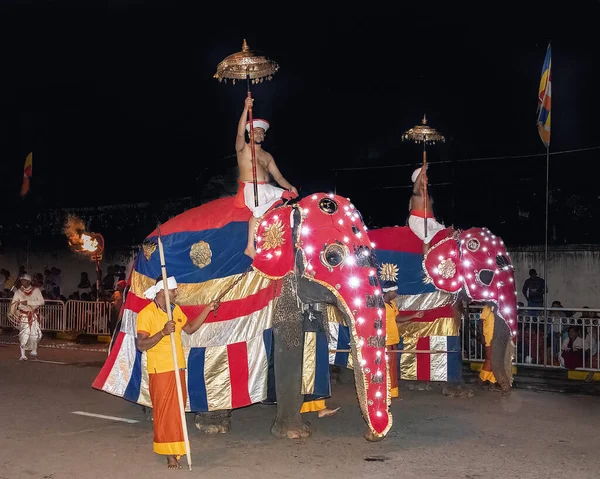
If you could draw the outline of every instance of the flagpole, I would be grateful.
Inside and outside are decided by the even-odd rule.
[[[548,277],[548,242],[549,220],[549,143],[546,147],[546,185],[545,220],[545,239],[544,262],[544,280],[545,282],[543,294],[544,294],[544,317],[547,318],[547,309],[548,295],[546,291],[547,287]]]

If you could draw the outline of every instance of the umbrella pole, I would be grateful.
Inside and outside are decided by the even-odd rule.
[[[170,333],[171,348],[175,371],[174,369],[180,414],[180,419],[183,433],[186,452],[186,458],[190,472],[192,469],[192,464],[191,453],[186,420],[185,415],[185,407],[183,399],[181,379],[180,376],[174,332]],[[168,279],[166,269],[163,246],[160,231],[160,224],[157,229],[158,237],[158,244],[162,276],[164,287],[166,307],[169,322],[172,320],[172,313],[168,287]]]
[[[424,145],[423,152],[423,170],[422,183],[424,199],[424,235],[426,238],[428,234],[427,229],[427,211],[428,201],[427,186],[428,180],[426,172],[427,161],[426,156],[426,142],[424,139],[423,144]]]
[[[248,111],[249,115],[250,130],[249,134],[250,138],[250,142],[252,161],[253,186],[254,192],[254,199],[255,207],[259,207],[258,196],[257,177],[255,145],[253,135],[253,117],[252,106],[250,106]],[[247,73],[247,97],[251,99],[250,82],[250,77]]]

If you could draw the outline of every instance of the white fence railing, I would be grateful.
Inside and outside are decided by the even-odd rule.
[[[584,308],[548,308],[548,318],[544,317],[544,308],[522,307],[519,310],[516,340],[517,346],[515,364],[551,368],[569,367],[571,369],[578,369],[594,371],[600,371],[600,310]],[[472,361],[482,361],[486,358],[482,337],[481,322],[479,317],[482,307],[470,305],[463,316],[462,327],[463,360]],[[565,366],[566,354],[571,355]],[[574,351],[568,353],[569,343]]]
[[[44,305],[40,307],[40,326],[42,331],[59,332],[75,332],[83,334],[98,335],[110,334],[109,326],[113,312],[111,302],[69,300],[65,303],[59,300],[46,300]],[[6,298],[0,298],[0,327],[15,327],[14,323],[10,319],[8,315],[11,300]]]

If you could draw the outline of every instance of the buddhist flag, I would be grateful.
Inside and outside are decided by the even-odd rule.
[[[545,146],[549,147],[550,142],[551,124],[551,48],[549,43],[542,70],[541,80],[540,82],[538,96],[537,126],[540,137]]]
[[[32,151],[27,156],[25,160],[24,170],[23,175],[23,181],[21,191],[21,196],[24,197],[26,196],[30,188],[30,182],[32,174]]]

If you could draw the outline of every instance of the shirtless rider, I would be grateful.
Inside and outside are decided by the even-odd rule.
[[[258,187],[258,207],[255,206],[252,167],[252,154],[250,144],[245,141],[245,130],[250,134],[250,125],[247,119],[249,109],[253,103],[253,99],[247,97],[238,125],[236,140],[236,149],[239,172],[240,191],[243,195],[244,204],[254,214],[249,221],[248,236],[248,242],[244,253],[252,258],[257,254],[254,243],[254,232],[258,219],[275,203],[280,200],[282,196],[294,198],[298,195],[297,189],[285,179],[279,170],[271,154],[264,150],[261,146],[270,125],[265,119],[253,118],[253,127],[256,162],[256,172]],[[282,188],[275,187],[269,183],[271,176]]]

